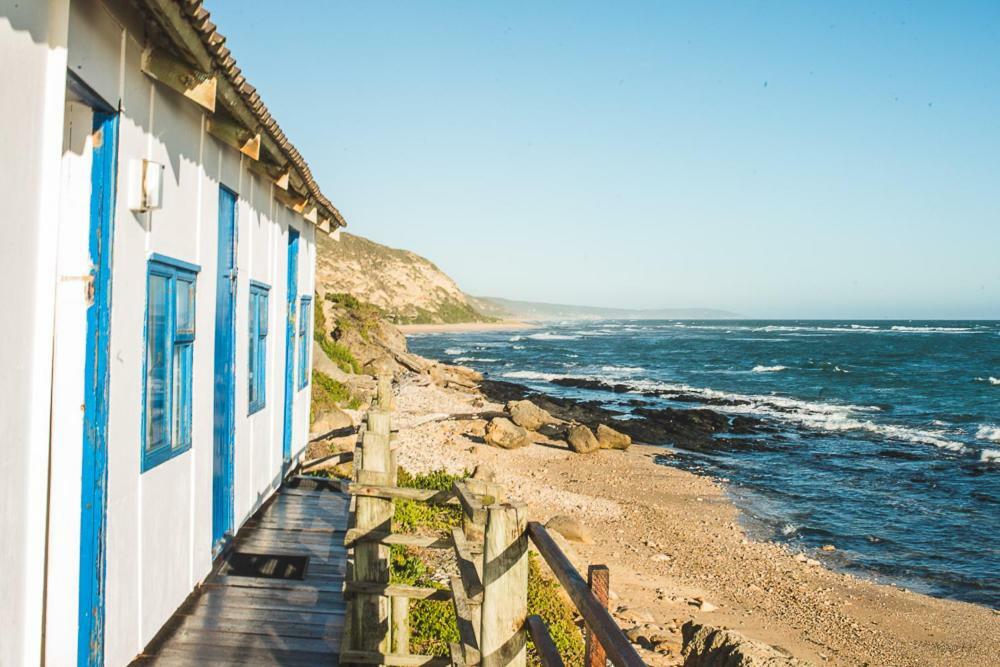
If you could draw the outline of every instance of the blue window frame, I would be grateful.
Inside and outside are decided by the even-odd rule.
[[[312,301],[311,296],[302,296],[300,300],[300,307],[298,327],[299,362],[298,375],[298,387],[300,390],[306,387],[309,383],[309,376],[311,367],[309,361],[309,346],[310,338],[309,334],[310,312]]]
[[[146,347],[144,369],[142,472],[190,449],[192,442],[192,392],[193,346],[195,338],[195,298],[196,276],[200,268],[193,264],[154,254],[148,261],[146,319],[145,326]]]
[[[266,403],[266,365],[267,351],[269,286],[252,280],[250,286],[249,331],[249,415],[264,408]]]

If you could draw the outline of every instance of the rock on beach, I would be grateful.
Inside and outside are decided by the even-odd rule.
[[[632,444],[632,440],[630,436],[620,432],[604,424],[598,424],[596,431],[596,436],[601,449],[612,449],[625,450]]]
[[[505,449],[514,449],[524,447],[531,443],[527,430],[505,418],[499,417],[491,420],[487,426],[484,438],[487,443]]]
[[[567,441],[572,450],[578,453],[589,453],[599,449],[600,445],[596,437],[589,427],[582,425],[574,425],[568,428]]]
[[[517,425],[532,431],[537,431],[544,426],[555,421],[550,413],[528,400],[518,400],[508,402],[506,406],[506,411],[510,413],[512,421]]]

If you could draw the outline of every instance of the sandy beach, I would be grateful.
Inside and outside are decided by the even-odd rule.
[[[670,449],[637,444],[625,451],[604,450],[577,455],[560,442],[535,433],[533,445],[510,451],[486,445],[482,438],[485,421],[467,415],[504,408],[478,393],[444,389],[412,375],[401,383],[396,405],[400,465],[415,471],[446,469],[454,473],[488,465],[512,498],[528,504],[533,519],[544,521],[557,514],[571,515],[590,529],[593,544],[573,544],[577,565],[605,563],[611,568],[612,609],[624,629],[653,622],[677,640],[659,645],[659,652],[643,651],[643,657],[652,665],[680,665],[681,625],[689,620],[731,628],[817,665],[995,665],[1000,659],[1000,613],[982,606],[933,598],[836,572],[837,552],[797,554],[778,544],[752,541],[745,533],[721,482],[654,463],[656,456],[670,455]]]
[[[519,330],[537,328],[537,324],[515,321],[499,321],[497,322],[476,322],[445,324],[419,324],[397,325],[398,329],[404,334],[425,333],[453,333]]]

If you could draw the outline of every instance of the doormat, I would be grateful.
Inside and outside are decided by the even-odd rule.
[[[257,554],[241,552],[234,552],[228,558],[220,573],[221,575],[293,580],[303,580],[306,574],[309,560],[309,556],[303,556],[268,554]]]

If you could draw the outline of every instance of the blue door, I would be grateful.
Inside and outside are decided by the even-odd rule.
[[[103,666],[104,614],[106,552],[107,425],[108,421],[109,355],[113,221],[116,175],[118,114],[97,111],[93,118],[92,184],[90,210],[89,252],[91,261],[89,303],[86,313],[87,338],[86,343],[82,477],[78,628],[78,666]]]
[[[213,553],[218,552],[233,527],[233,456],[235,421],[235,312],[237,281],[236,254],[237,235],[236,230],[236,194],[220,185],[219,194],[218,240],[214,375],[215,383],[214,406],[213,501]]]
[[[286,334],[285,387],[283,446],[283,457],[286,462],[291,459],[291,446],[293,422],[296,336],[297,328],[296,323],[299,234],[296,230],[289,227],[287,259],[287,311]]]

